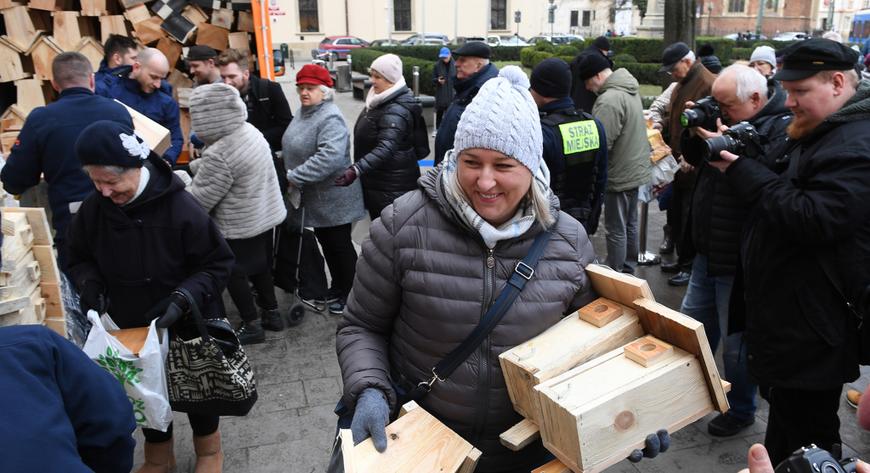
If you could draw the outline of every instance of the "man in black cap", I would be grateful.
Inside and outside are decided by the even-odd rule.
[[[854,68],[856,52],[831,40],[815,38],[796,43],[784,51],[784,67],[774,76],[788,93],[786,105],[795,115],[787,130],[790,140],[771,159],[773,171],[757,161],[723,151],[713,165],[725,172],[726,179],[744,201],[754,203],[744,226],[741,256],[744,289],[738,302],[745,305],[745,338],[748,350],[748,365],[770,407],[765,444],[775,465],[797,448],[813,443],[829,451],[840,443],[838,409],[842,384],[858,378],[859,353],[860,326],[856,314],[868,314],[868,289],[870,278],[870,154],[870,81],[860,81]]]
[[[694,255],[683,233],[690,206],[696,175],[694,168],[682,157],[681,136],[683,127],[679,119],[687,101],[696,101],[711,94],[711,88],[716,76],[712,73],[697,60],[694,53],[685,43],[677,42],[667,47],[663,53],[660,71],[673,77],[678,83],[671,95],[671,100],[668,106],[669,117],[663,132],[674,156],[680,161],[681,169],[677,171],[671,186],[671,196],[667,211],[667,224],[665,228],[665,239],[671,239],[676,249],[677,261],[672,263],[661,263],[661,270],[665,272],[677,273],[668,280],[669,285],[682,286],[688,285]]]
[[[579,65],[584,55],[601,55],[607,59],[612,70],[613,68],[613,63],[610,57],[611,46],[609,40],[606,36],[599,36],[585,49],[575,57],[571,64],[571,69],[573,81],[571,95],[573,101],[576,107],[588,112],[592,110],[597,94],[586,89],[584,81],[579,78]]]
[[[543,144],[543,157],[550,171],[550,185],[560,201],[560,208],[583,224],[588,234],[593,235],[597,229],[606,186],[607,170],[607,143],[603,125],[590,114],[576,108],[569,95],[572,80],[570,66],[560,58],[548,58],[538,64],[531,73],[531,94],[537,105],[541,117]]]
[[[471,41],[451,53],[455,58],[456,79],[454,86],[456,93],[452,102],[444,114],[436,136],[434,162],[436,166],[443,160],[445,153],[453,148],[456,129],[462,114],[484,83],[488,80],[498,75],[498,70],[495,65],[490,63],[491,50],[485,42]]]
[[[606,58],[600,55],[587,55],[579,63],[579,77],[585,81],[586,88],[598,94],[592,113],[604,126],[608,156],[607,187],[605,197],[604,220],[606,233],[607,263],[613,269],[628,273],[634,273],[638,255],[638,191],[640,186],[648,184],[651,178],[650,146],[647,138],[638,81],[623,67],[613,72]]]
[[[188,68],[194,79],[194,87],[205,84],[217,83],[222,81],[220,71],[215,63],[217,56],[217,52],[209,46],[201,45],[189,47],[189,51],[187,56]]]

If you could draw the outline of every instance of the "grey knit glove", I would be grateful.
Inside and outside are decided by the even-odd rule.
[[[351,425],[351,428],[354,444],[358,444],[371,436],[375,447],[378,452],[386,451],[387,443],[385,428],[389,419],[389,405],[383,392],[376,388],[367,388],[359,395]]]
[[[645,440],[645,447],[643,450],[637,449],[633,451],[628,458],[629,461],[635,463],[640,462],[644,457],[649,458],[655,458],[659,453],[663,453],[667,451],[670,445],[670,437],[668,431],[665,429],[660,429],[654,434],[648,435]]]

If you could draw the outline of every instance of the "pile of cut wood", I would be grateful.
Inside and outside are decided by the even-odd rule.
[[[185,138],[189,135],[189,118],[186,101],[192,82],[182,69],[181,59],[186,47],[193,45],[207,45],[219,51],[233,47],[250,53],[250,35],[255,29],[249,0],[71,0],[0,0],[4,28],[0,37],[0,83],[15,83],[17,101],[0,115],[0,150],[6,156],[14,143],[26,117],[33,108],[47,104],[57,97],[50,84],[52,76],[51,64],[55,56],[66,51],[78,51],[88,57],[96,71],[103,56],[102,45],[110,34],[133,36],[141,45],[159,48],[167,57],[172,68],[167,79],[172,85],[176,98],[182,107],[181,123]]]
[[[0,326],[28,324],[44,324],[66,338],[67,334],[64,309],[62,304],[60,288],[60,276],[52,243],[52,234],[43,208],[37,208],[1,207],[3,240],[2,249],[2,264],[0,264]]]

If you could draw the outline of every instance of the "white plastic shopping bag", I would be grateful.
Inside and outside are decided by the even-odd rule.
[[[164,366],[168,350],[168,335],[165,329],[156,328],[156,319],[151,322],[145,342],[138,355],[134,354],[106,330],[118,329],[107,313],[101,317],[93,310],[86,314],[92,326],[83,350],[89,357],[115,377],[123,386],[132,404],[136,421],[139,426],[145,427],[165,432],[172,421],[172,412],[169,404],[167,385]]]

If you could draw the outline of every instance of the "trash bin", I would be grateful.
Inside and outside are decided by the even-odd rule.
[[[352,90],[351,75],[351,70],[350,65],[346,64],[341,64],[337,66],[336,73],[336,91],[341,92],[348,92]]]

